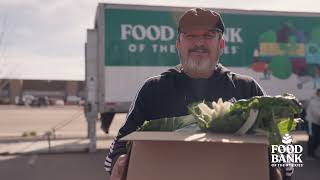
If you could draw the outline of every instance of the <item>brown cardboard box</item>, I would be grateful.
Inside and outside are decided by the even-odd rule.
[[[127,176],[127,180],[236,180],[269,180],[268,145],[267,137],[261,136],[237,136],[222,134],[200,133],[196,134],[192,133],[162,132],[135,132],[123,138],[123,140],[128,140],[133,141],[133,144],[130,156]]]

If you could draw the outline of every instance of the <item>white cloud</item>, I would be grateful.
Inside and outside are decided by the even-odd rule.
[[[0,13],[0,33],[5,32],[0,45],[0,64],[3,69],[7,68],[7,72],[1,74],[3,79],[5,74],[11,74],[21,68],[21,63],[16,64],[22,60],[25,67],[33,67],[37,66],[44,67],[40,62],[47,62],[46,65],[52,65],[53,69],[59,67],[59,71],[66,72],[66,75],[70,75],[70,69],[78,73],[78,77],[73,77],[77,79],[84,79],[84,44],[86,36],[86,29],[92,27],[95,15],[95,11],[97,4],[95,1],[85,1],[67,0],[53,1],[33,0],[29,1],[12,0],[8,1],[0,1],[1,8]],[[54,62],[60,62],[58,64]],[[44,72],[44,77],[46,76]]]
[[[6,33],[6,38],[11,42],[12,46],[10,46],[10,52],[18,53],[22,56],[27,52],[32,52],[38,55],[45,55],[57,57],[62,56],[72,57],[76,56],[81,57],[83,54],[83,46],[85,39],[85,30],[93,22],[94,18],[96,3],[87,3],[69,0],[70,1],[33,1],[27,3],[18,1],[14,1],[4,5],[6,10],[7,19],[9,22],[8,26],[12,29]]]
[[[29,58],[22,58],[18,56],[11,56],[9,61],[0,61],[0,67],[2,67],[0,70],[0,79],[27,79],[44,80],[48,79],[53,80],[84,80],[84,61],[80,61],[76,58],[56,58],[40,56],[35,56],[32,54],[26,56]]]

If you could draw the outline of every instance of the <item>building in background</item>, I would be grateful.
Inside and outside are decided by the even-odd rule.
[[[9,79],[0,80],[0,104],[17,104],[18,98],[20,101],[25,97],[29,96],[30,97],[38,98],[47,97],[52,105],[58,100],[62,101],[66,104],[78,104],[83,99],[84,95],[84,81],[74,81],[52,80],[25,80],[13,79],[7,80]]]
[[[69,103],[73,103],[83,96],[84,86],[84,82],[85,66],[84,62],[81,58],[77,59],[59,59],[55,58],[51,59],[36,58],[32,59],[22,59],[11,58],[6,60],[0,58],[0,103],[11,104],[15,104],[19,97],[21,101],[22,97],[35,97],[33,98],[47,97],[54,102],[55,100],[59,100],[65,104]]]

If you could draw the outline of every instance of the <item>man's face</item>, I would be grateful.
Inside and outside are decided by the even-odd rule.
[[[177,48],[179,53],[181,63],[184,71],[187,71],[197,73],[212,71],[217,63],[218,63],[218,59],[220,55],[220,46],[221,34],[220,32],[205,30],[207,29],[196,29],[183,33],[181,33],[176,43]]]

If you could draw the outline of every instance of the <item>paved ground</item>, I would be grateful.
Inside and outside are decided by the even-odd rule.
[[[0,106],[0,137],[19,137],[23,135],[23,133],[34,132],[39,136],[43,135],[46,131],[50,131],[54,128],[58,130],[55,132],[57,136],[69,137],[68,136],[86,137],[87,127],[87,123],[83,111],[82,107],[78,106],[53,106],[46,108],[33,108],[22,106]],[[125,114],[117,114],[110,134],[115,135],[118,127],[123,123],[123,119],[125,118]],[[104,132],[100,130],[100,121],[97,124],[97,136],[104,136]]]
[[[0,154],[17,154],[35,152],[63,152],[86,151],[89,142],[87,138],[87,123],[83,113],[82,107],[76,106],[53,107],[45,108],[34,108],[19,106],[0,106]],[[106,135],[100,128],[100,122],[98,121],[96,126],[98,139],[100,139],[97,143],[98,149],[105,149],[110,146],[111,141],[124,121],[126,114],[117,114],[115,117],[110,130],[110,134]],[[45,136],[46,132],[51,131],[55,128],[55,139],[48,142],[48,136]],[[50,136],[52,140],[54,136]]]
[[[42,108],[32,108],[9,106],[0,106],[0,180],[18,180],[22,179],[27,180],[40,180],[44,179],[49,180],[84,180],[88,179],[93,180],[109,179],[108,174],[104,172],[103,165],[104,157],[110,144],[112,139],[123,122],[126,114],[117,114],[111,128],[110,135],[105,135],[99,128],[100,122],[97,123],[98,149],[97,153],[85,153],[88,142],[86,138],[86,122],[83,115],[82,108],[74,106]],[[305,166],[302,168],[297,168],[293,179],[314,180],[320,179],[320,160],[309,161],[303,158]],[[53,127],[60,127],[62,127],[56,131],[57,139],[51,142],[51,148],[50,151],[48,141],[42,138],[42,135]],[[299,132],[294,135],[294,139],[305,146],[307,138],[306,134]],[[37,136],[21,137],[24,132],[36,132]]]
[[[10,106],[0,106],[0,180],[44,180],[42,179],[51,180],[103,180],[109,180],[109,175],[103,170],[104,157],[107,152],[113,138],[124,121],[125,114],[117,114],[111,126],[110,134],[106,135],[100,129],[100,122],[97,122],[97,135],[98,139],[97,144],[98,149],[96,153],[87,153],[87,149],[89,141],[86,139],[87,125],[82,108],[77,106],[52,107],[46,108],[37,108]],[[50,150],[48,141],[42,135],[53,128],[57,128],[55,140],[50,141]],[[30,134],[31,132],[37,134],[23,137],[22,134]]]
[[[86,153],[74,153],[52,154],[31,155],[15,156],[0,156],[0,179],[3,180],[70,180],[109,180],[109,175],[104,171],[103,167],[103,163],[105,152],[100,151],[95,153],[90,154]]]

